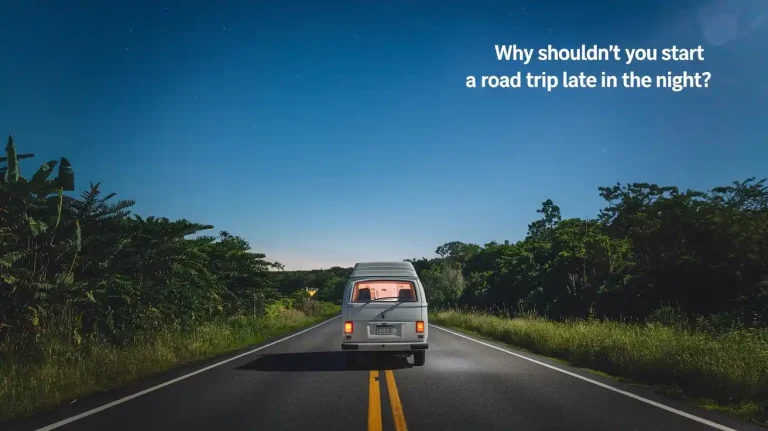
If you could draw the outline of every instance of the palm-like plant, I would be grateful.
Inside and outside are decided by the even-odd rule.
[[[44,163],[29,180],[21,175],[18,159],[33,158],[33,154],[18,155],[13,139],[10,135],[6,148],[6,157],[0,158],[0,162],[5,162],[6,166],[0,168],[3,175],[0,184],[0,251],[0,293],[2,300],[0,320],[12,331],[24,332],[25,326],[36,321],[28,319],[30,311],[33,315],[44,310],[39,305],[40,300],[74,289],[73,272],[77,256],[81,246],[81,230],[76,220],[70,231],[58,236],[62,219],[64,191],[74,190],[74,174],[68,160],[62,157],[59,163],[54,160]],[[58,163],[58,174],[53,180],[49,178]]]

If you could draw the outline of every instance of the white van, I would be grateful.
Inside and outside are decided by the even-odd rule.
[[[346,286],[342,300],[342,350],[395,352],[409,356],[413,355],[414,365],[421,366],[425,364],[428,335],[428,309],[423,287],[412,264],[408,262],[371,262],[356,264]],[[351,354],[347,357],[354,361],[355,355]]]

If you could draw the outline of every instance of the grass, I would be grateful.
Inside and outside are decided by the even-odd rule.
[[[339,307],[332,304],[318,304],[307,313],[281,307],[272,307],[264,317],[237,317],[224,322],[205,324],[190,332],[161,330],[128,347],[120,348],[98,340],[76,341],[68,334],[54,332],[38,341],[42,357],[32,363],[8,352],[10,346],[0,346],[4,359],[0,364],[0,421],[28,415],[36,411],[92,393],[118,387],[178,366],[246,347],[332,317],[339,312]]]
[[[702,407],[727,413],[748,421],[764,425],[768,424],[768,330],[752,329],[733,329],[717,333],[677,328],[655,324],[629,324],[612,321],[594,320],[578,320],[558,322],[536,317],[503,318],[483,313],[450,310],[430,314],[430,322],[470,332],[542,355],[566,360],[571,364],[600,372],[631,382],[650,385],[663,393],[691,401]]]

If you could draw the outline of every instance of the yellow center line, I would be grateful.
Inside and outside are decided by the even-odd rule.
[[[394,374],[392,370],[385,370],[388,392],[389,394],[390,404],[393,416],[395,429],[397,431],[407,431],[407,427],[395,380]]]
[[[379,376],[379,372],[376,370],[371,370],[369,378],[369,398],[368,421],[368,431],[382,431],[381,399]]]

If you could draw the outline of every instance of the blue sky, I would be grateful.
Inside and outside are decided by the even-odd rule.
[[[431,256],[438,245],[455,240],[478,243],[522,239],[542,200],[553,198],[567,217],[594,216],[603,205],[596,188],[621,182],[649,182],[695,188],[708,188],[768,173],[768,61],[764,55],[768,36],[768,6],[760,0],[615,2],[533,1],[354,2],[134,1],[45,2],[29,0],[4,7],[0,39],[0,132],[14,135],[21,152],[36,152],[35,163],[22,165],[28,174],[45,160],[66,156],[74,163],[79,189],[101,180],[104,189],[137,201],[135,213],[200,221],[244,237],[259,251],[293,269],[351,265],[357,261]],[[646,63],[631,67],[636,73],[711,72],[710,88],[675,92],[659,89],[467,89],[465,77],[523,72],[621,74],[631,68],[617,63],[558,62],[522,64],[496,61],[494,44],[516,44],[532,47],[618,44],[627,47],[705,46],[704,63]]]

